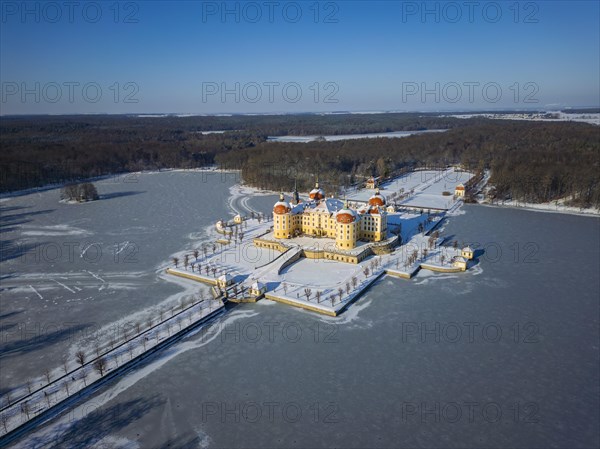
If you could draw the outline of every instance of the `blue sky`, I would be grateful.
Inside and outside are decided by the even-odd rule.
[[[71,10],[62,2],[28,2],[2,1],[0,52],[1,114],[90,113],[190,113],[415,110],[419,111],[497,109],[517,109],[598,106],[600,102],[600,1],[570,2],[477,2],[471,8],[463,2],[229,2],[120,2],[80,2]]]

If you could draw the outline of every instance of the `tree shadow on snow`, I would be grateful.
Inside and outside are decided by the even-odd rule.
[[[71,327],[59,329],[53,332],[45,333],[43,329],[33,327],[29,332],[30,338],[24,339],[22,333],[18,332],[15,334],[16,340],[8,342],[3,341],[0,347],[0,362],[8,358],[44,349],[51,345],[58,343],[60,341],[72,338],[89,326],[86,324],[80,324]]]
[[[70,415],[69,423],[59,426],[54,435],[43,435],[39,437],[30,437],[30,447],[47,447],[52,449],[92,447],[102,439],[117,432],[140,419],[154,408],[162,404],[165,400],[160,400],[158,394],[148,398],[139,398],[105,407],[99,407],[82,417]],[[90,406],[86,409],[94,408],[93,400],[85,404]],[[85,410],[87,407],[79,407]]]
[[[144,191],[125,191],[121,192],[116,192],[104,194],[100,195],[99,198],[100,200],[104,200],[117,198],[136,195],[141,194],[146,192]]]

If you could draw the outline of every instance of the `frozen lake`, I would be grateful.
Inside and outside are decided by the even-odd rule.
[[[600,219],[478,206],[463,206],[464,214],[449,218],[441,235],[485,249],[476,267],[468,272],[450,275],[421,272],[412,281],[383,277],[339,318],[330,318],[267,301],[235,306],[217,322],[150,359],[80,403],[76,409],[36,430],[12,447],[69,447],[82,446],[124,448],[194,447],[384,447],[595,447],[599,446],[599,277]],[[171,172],[139,175],[134,185],[109,180],[96,183],[105,200],[81,205],[60,205],[57,190],[2,201],[2,261],[0,382],[4,389],[59,363],[59,356],[77,344],[76,333],[88,332],[185,294],[184,286],[167,281],[158,274],[170,255],[208,238],[205,229],[217,219],[229,217],[226,201],[235,178],[215,173]],[[268,212],[276,196],[249,199],[248,206]],[[52,245],[64,246],[77,248],[73,258],[51,256]],[[92,250],[91,243],[97,243],[103,255],[92,265]],[[133,254],[131,264],[114,255],[119,250]],[[320,270],[312,270],[317,284]]]

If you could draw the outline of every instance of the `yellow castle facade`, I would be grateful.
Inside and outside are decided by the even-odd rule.
[[[309,201],[303,203],[299,198],[297,191],[294,192],[292,202],[287,202],[282,192],[278,201],[273,207],[273,234],[276,239],[288,239],[302,234],[317,237],[326,237],[335,239],[337,249],[346,250],[355,248],[358,240],[376,242],[386,239],[387,233],[387,224],[386,199],[378,190],[369,200],[367,205],[356,210],[349,207],[338,199],[330,198],[325,198],[325,193],[319,186],[317,181],[314,189],[309,193]]]

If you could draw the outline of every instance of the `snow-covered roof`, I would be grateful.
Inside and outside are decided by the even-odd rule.
[[[338,199],[332,198],[328,198],[318,203],[314,202],[314,201],[306,204],[306,208],[308,212],[318,212],[330,214],[337,212],[343,208],[343,202]]]
[[[227,273],[218,277],[218,280],[221,281],[228,281],[232,279],[231,275],[230,275]]]
[[[287,201],[281,200],[277,202],[276,202],[273,208],[273,212],[276,214],[284,214],[290,211],[291,210],[291,206],[290,205]]]
[[[342,216],[346,215],[352,217],[352,221],[358,221],[360,220],[360,216],[355,210],[347,208],[345,208],[340,210],[334,215],[336,216],[336,220],[340,221],[342,218]]]
[[[467,261],[464,257],[458,256],[453,259],[454,262],[458,262],[467,263]]]
[[[260,290],[264,288],[265,286],[264,284],[258,281],[256,281],[251,285],[251,289],[256,290]]]
[[[368,203],[372,205],[382,206],[386,204],[386,198],[380,193],[379,189],[377,189],[374,195],[369,198]]]
[[[461,250],[464,252],[473,252],[472,248],[468,246],[466,247],[465,247]]]

